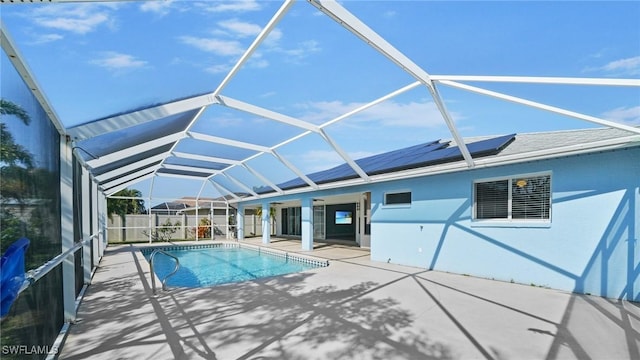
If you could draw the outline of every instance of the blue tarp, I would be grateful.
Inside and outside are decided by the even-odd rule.
[[[8,313],[11,306],[17,297],[20,289],[25,279],[25,254],[30,243],[29,239],[25,238],[21,238],[9,246],[3,255],[0,261],[0,278],[1,310],[0,317],[4,317]]]

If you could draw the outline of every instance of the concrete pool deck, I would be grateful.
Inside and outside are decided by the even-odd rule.
[[[283,276],[201,289],[176,289],[153,296],[150,286],[149,265],[134,245],[109,246],[79,308],[77,323],[70,326],[60,359],[395,359],[640,359],[640,303],[573,294],[560,291],[370,261],[368,250],[334,244],[315,243],[313,252],[301,252],[299,240],[273,239],[269,247],[330,259],[330,266]],[[260,239],[247,239],[241,242],[260,246]]]

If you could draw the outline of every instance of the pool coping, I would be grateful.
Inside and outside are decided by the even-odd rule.
[[[330,260],[321,258],[297,253],[288,252],[281,250],[248,244],[230,241],[215,241],[217,242],[199,243],[162,245],[158,244],[150,244],[147,246],[137,248],[144,255],[143,251],[151,249],[172,250],[185,250],[205,248],[243,248],[248,249],[273,256],[279,257],[308,264],[319,267],[326,267],[330,265]]]

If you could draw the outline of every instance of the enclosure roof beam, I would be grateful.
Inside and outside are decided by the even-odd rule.
[[[0,45],[17,71],[47,115],[49,116],[54,126],[57,130],[59,134],[65,134],[66,130],[62,122],[40,86],[37,82],[26,62],[22,60],[25,58],[20,53],[17,47],[15,46],[11,37],[4,25],[4,23],[0,20]]]
[[[209,179],[209,180],[211,183],[219,192],[223,193],[227,192],[226,193],[230,195],[235,199],[240,201],[240,197],[238,196],[233,192],[229,190],[223,186],[219,184],[210,178]]]
[[[314,189],[318,189],[318,185],[314,182],[294,165],[285,158],[283,157],[274,150],[270,153],[275,157],[298,176],[311,187]]]
[[[466,75],[432,75],[429,77],[434,81],[443,81],[447,80],[452,81],[490,82],[513,83],[551,84],[570,85],[582,85],[605,86],[640,86],[640,79],[597,78],[558,77],[539,77],[517,76],[488,76]]]
[[[184,134],[181,132],[176,133],[159,138],[140,144],[104,155],[97,158],[86,161],[86,164],[92,168],[97,168],[118,161],[136,154],[139,154],[177,141],[183,138]]]
[[[394,47],[359,19],[344,8],[337,1],[321,0],[307,0],[314,6],[337,22],[342,26],[379,52],[423,84],[427,87],[443,118],[457,144],[464,159],[469,167],[474,167],[473,159],[457,129],[454,122],[434,84],[431,79],[429,74]]]
[[[575,112],[552,106],[501,93],[488,90],[452,81],[440,81],[442,84],[461,89],[509,101],[552,112],[558,114],[571,117],[601,125],[626,131],[638,134],[640,134],[640,128],[622,124]]]
[[[248,60],[255,51],[282,19],[295,2],[295,0],[285,0],[281,6],[245,52],[235,64],[233,67],[216,89],[213,94],[215,96],[219,95],[239,70]]]
[[[266,109],[254,105],[230,98],[222,96],[218,96],[219,102],[222,105],[268,119],[276,121],[303,129],[315,132],[319,132],[318,126],[301,120]]]
[[[121,130],[147,122],[161,119],[170,116],[204,107],[217,103],[217,99],[212,94],[205,94],[171,102],[164,104],[119,115],[118,115],[76,126],[67,129],[68,134],[79,140],[82,140],[115,131]]]
[[[139,169],[141,170],[147,167],[155,162],[161,161],[167,155],[163,153],[147,158],[145,158],[137,162],[126,165],[104,173],[99,175],[96,175],[95,178],[98,182],[104,182],[119,177],[123,174]]]
[[[346,162],[358,175],[361,178],[366,182],[370,181],[368,174],[336,143],[325,131],[326,130],[321,130],[321,135],[326,142],[332,147],[334,151],[338,153]]]
[[[186,179],[190,179],[202,181],[207,179],[207,175],[203,173],[203,176],[199,176],[183,174],[170,173],[156,172],[156,176],[161,177],[170,177]]]
[[[222,173],[222,175],[226,177],[237,185],[239,186],[247,192],[251,194],[256,197],[260,197],[255,191],[234,177],[226,173]]]
[[[191,166],[174,164],[169,164],[165,163],[161,165],[161,168],[182,171],[198,172],[209,175],[210,176],[217,173],[219,172],[216,170],[200,167]]]
[[[252,174],[257,177],[274,190],[281,195],[284,194],[284,191],[271,181],[263,175],[257,171],[250,167],[245,163],[241,165],[248,171]]]
[[[218,137],[191,131],[186,134],[192,138],[198,140],[230,146],[263,152],[270,152],[270,149],[267,147],[255,144],[243,142],[226,138]]]
[[[241,161],[224,158],[208,156],[181,152],[175,152],[171,152],[173,156],[180,158],[210,162],[217,163],[235,165],[240,165]]]
[[[146,173],[143,171],[138,172],[138,177],[129,176],[109,182],[105,183],[99,185],[100,189],[104,192],[105,195],[110,195],[128,187],[128,186],[155,176],[155,169],[145,169],[148,170]]]

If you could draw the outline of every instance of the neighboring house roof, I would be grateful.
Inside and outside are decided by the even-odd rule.
[[[187,205],[183,203],[179,202],[164,202],[162,203],[152,207],[151,210],[182,210],[187,208]]]
[[[210,209],[212,203],[224,204],[228,203],[224,200],[227,200],[231,198],[231,196],[226,197],[210,198],[198,198],[199,206],[196,206],[196,197],[184,197],[168,202],[164,202],[155,206],[150,209],[160,211],[165,211],[169,210],[182,212],[187,211],[193,211],[197,208],[198,209]],[[246,194],[235,194],[238,196],[246,196]],[[218,205],[216,208],[220,208]]]

